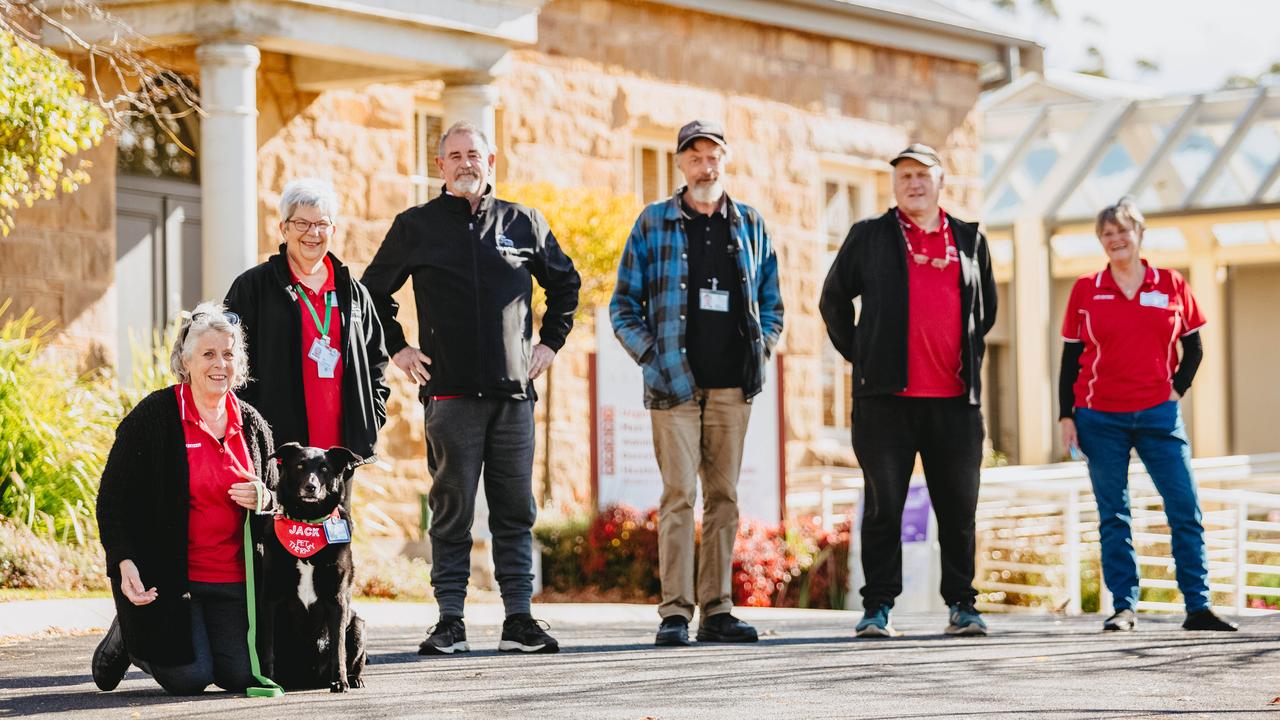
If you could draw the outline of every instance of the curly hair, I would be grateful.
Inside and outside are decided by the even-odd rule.
[[[238,317],[219,304],[207,301],[201,303],[184,318],[172,348],[170,358],[171,369],[182,384],[190,383],[191,376],[187,369],[197,338],[209,331],[219,332],[233,337],[233,375],[231,386],[233,390],[243,388],[248,379],[248,362],[244,332]]]

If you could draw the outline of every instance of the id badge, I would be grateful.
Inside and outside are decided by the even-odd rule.
[[[327,342],[320,338],[315,338],[308,352],[307,357],[315,362],[319,363],[329,347]]]
[[[1142,292],[1140,295],[1140,305],[1148,307],[1167,308],[1169,300],[1168,295],[1159,291],[1152,291],[1150,292]]]
[[[335,371],[340,355],[337,349],[325,346],[317,363],[318,374],[320,378],[331,378],[335,377]]]
[[[699,302],[699,306],[701,310],[717,312],[729,312],[729,292],[724,290],[716,290],[704,288],[700,289]]]
[[[323,526],[327,541],[331,544],[348,543],[351,539],[350,529],[346,519],[339,517],[334,517],[324,521]]]

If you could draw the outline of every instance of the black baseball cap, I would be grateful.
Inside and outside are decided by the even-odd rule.
[[[904,159],[912,159],[928,167],[938,166],[942,164],[936,151],[930,146],[920,143],[913,143],[901,151],[890,161],[890,165],[895,166]]]
[[[703,120],[695,120],[683,126],[679,131],[678,136],[676,153],[681,152],[696,139],[705,138],[713,141],[722,147],[726,146],[723,128],[719,123]]]

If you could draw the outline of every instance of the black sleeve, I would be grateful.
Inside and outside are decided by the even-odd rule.
[[[392,356],[409,345],[402,326],[396,319],[400,304],[392,297],[404,284],[409,276],[407,261],[407,247],[401,218],[397,217],[360,281],[368,290],[382,328],[387,352]]]
[[[138,483],[143,474],[142,461],[148,450],[157,447],[155,439],[147,437],[139,409],[135,408],[119,425],[103,471],[97,496],[96,509],[100,541],[104,549],[108,577],[119,578],[119,563],[126,559],[137,559],[137,552],[132,531],[142,519],[135,516],[141,506]]]
[[[979,268],[983,315],[980,319],[983,338],[994,326],[996,318],[998,293],[987,240],[984,234],[980,232],[977,234],[976,251],[976,257]]]
[[[253,291],[253,283],[245,273],[236,278],[229,289],[223,302],[225,308],[239,316],[246,343],[246,354],[250,376],[244,387],[236,391],[236,395],[242,400],[251,404],[256,403],[258,399],[259,383],[255,382],[253,377],[256,372],[258,344],[257,339],[253,334],[258,327],[259,303]]]
[[[859,230],[859,225],[854,225],[850,230],[831,267],[825,280],[820,299],[820,311],[833,346],[847,361],[854,362],[855,314],[852,300],[862,294],[858,278],[859,268],[857,267],[855,231]]]
[[[389,358],[385,344],[383,328],[372,302],[371,297],[367,289],[357,283],[354,302],[360,302],[362,311],[366,341],[366,359],[369,364],[370,384],[374,394],[374,408],[379,430],[386,423],[386,403],[391,388],[386,384],[385,375]]]
[[[561,249],[541,212],[533,210],[531,218],[534,230],[538,234],[537,243],[538,250],[530,266],[530,271],[546,293],[546,306],[539,331],[539,342],[557,352],[562,348],[573,325],[574,314],[578,306],[581,279],[571,260]]]
[[[1199,332],[1194,332],[1181,337],[1182,354],[1180,363],[1172,379],[1173,388],[1181,398],[1190,388],[1195,375],[1203,358],[1203,346]]]
[[[1059,385],[1059,419],[1073,418],[1075,401],[1074,386],[1080,371],[1080,359],[1085,345],[1081,342],[1064,342],[1060,368]]]

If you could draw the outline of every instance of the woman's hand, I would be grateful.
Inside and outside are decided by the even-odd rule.
[[[238,467],[233,467],[234,473],[245,481],[232,484],[229,488],[228,493],[232,500],[239,506],[251,511],[257,511],[259,507],[259,499],[264,493],[265,487],[256,476]]]
[[[1061,438],[1064,446],[1070,452],[1073,450],[1083,456],[1079,449],[1077,430],[1073,419],[1068,417],[1059,419]]]
[[[120,562],[121,584],[121,590],[127,599],[135,605],[140,606],[149,604],[157,598],[157,590],[153,587],[147,590],[141,579],[138,569],[132,560],[127,559]]]

